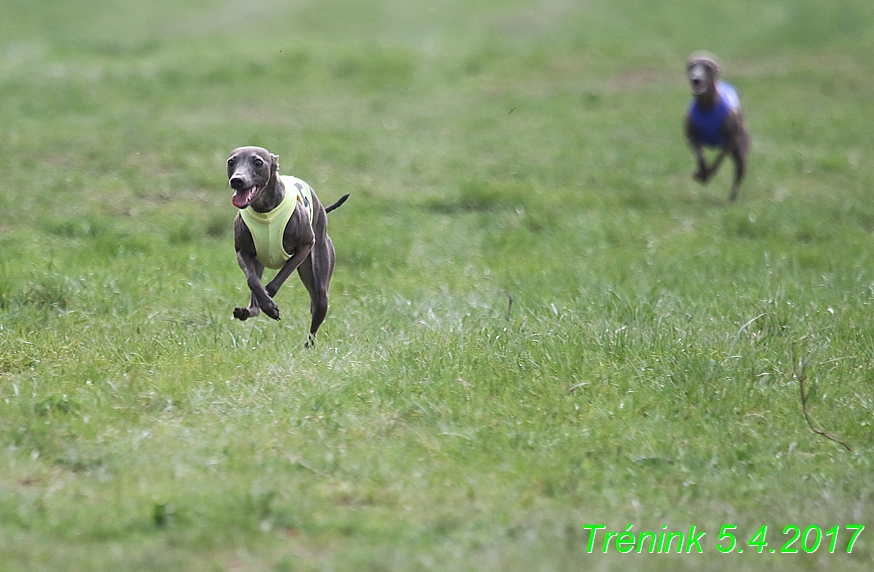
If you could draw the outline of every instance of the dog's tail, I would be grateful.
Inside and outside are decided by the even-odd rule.
[[[326,207],[325,210],[326,214],[338,208],[351,196],[347,193],[341,197],[341,198],[331,205]]]

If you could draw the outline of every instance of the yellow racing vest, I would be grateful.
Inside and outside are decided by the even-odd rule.
[[[291,176],[280,176],[285,188],[285,196],[281,203],[274,209],[266,213],[259,213],[248,207],[240,211],[243,222],[249,230],[254,242],[257,260],[267,268],[280,269],[292,255],[286,252],[283,246],[283,237],[285,229],[297,205],[300,204],[307,214],[310,224],[312,224],[313,214],[312,189],[306,182]]]

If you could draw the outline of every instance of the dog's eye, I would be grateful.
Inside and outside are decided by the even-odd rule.
[[[259,168],[263,166],[264,162],[263,160],[259,158],[255,158],[253,162],[253,163],[255,167]]]
[[[234,158],[230,158],[227,163],[228,165],[228,167],[233,167],[235,163],[235,159]]]

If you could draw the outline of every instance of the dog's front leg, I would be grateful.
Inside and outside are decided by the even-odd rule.
[[[266,315],[276,320],[280,319],[278,307],[266,290],[261,281],[261,277],[264,267],[255,259],[238,252],[237,255],[238,263],[246,276],[247,284],[251,292],[250,305],[246,308],[238,307],[234,309],[234,317],[241,320],[257,316],[263,310]]]
[[[691,150],[693,155],[695,155],[695,161],[698,165],[698,170],[692,173],[692,178],[702,184],[706,183],[710,176],[709,170],[707,167],[707,161],[704,157],[704,149],[693,134],[687,118],[686,123],[686,142]]]
[[[270,281],[266,287],[266,293],[272,298],[278,291],[283,284],[298,267],[309,255],[315,242],[314,240],[308,244],[303,245],[296,248],[292,257],[288,259],[277,273],[275,277]]]
[[[713,163],[707,170],[705,181],[706,181],[713,177],[717,172],[730,149],[727,147],[723,147],[718,154],[715,159]]]
[[[703,184],[707,182],[708,176],[708,171],[702,145],[698,138],[689,114],[687,114],[684,120],[684,132],[687,144],[689,148],[692,152],[695,158],[697,166],[697,170],[693,174],[693,179]]]
[[[709,180],[710,174],[706,162],[702,146],[696,141],[692,141],[690,144],[691,149],[695,157],[697,165],[697,169],[695,173],[693,173],[693,178],[697,181],[703,184]]]

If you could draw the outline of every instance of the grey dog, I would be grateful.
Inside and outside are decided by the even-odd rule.
[[[240,211],[234,221],[234,241],[238,263],[245,275],[251,295],[249,307],[236,307],[232,315],[242,321],[263,313],[276,320],[280,320],[279,309],[273,298],[295,268],[310,297],[311,324],[306,346],[314,344],[316,332],[326,317],[328,306],[328,287],[334,269],[335,253],[332,242],[327,233],[327,214],[342,205],[350,195],[345,195],[329,207],[323,207],[312,188],[302,180],[288,176],[280,176],[278,157],[263,148],[248,146],[235,149],[227,161],[227,172],[230,185],[234,192],[232,202]],[[265,267],[278,269],[277,274],[265,287],[260,280]]]
[[[719,168],[726,155],[731,155],[735,168],[735,175],[730,197],[730,201],[735,201],[746,170],[746,159],[749,146],[749,135],[745,127],[739,99],[736,90],[729,84],[719,80],[719,66],[714,57],[704,52],[695,52],[687,62],[686,70],[693,97],[687,112],[684,125],[687,142],[695,156],[697,163],[697,170],[692,176],[702,184],[707,183]],[[707,165],[703,152],[703,146],[716,147],[719,151],[711,167]]]

